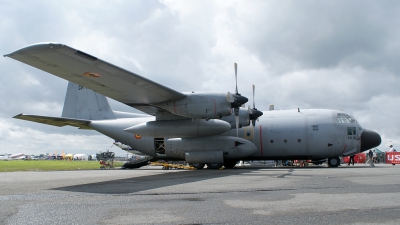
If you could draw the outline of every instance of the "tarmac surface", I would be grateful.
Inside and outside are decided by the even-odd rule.
[[[355,166],[341,166],[337,168],[329,168],[321,166],[300,168],[294,167],[248,166],[227,170],[163,170],[159,167],[146,167],[130,170],[110,170],[35,172],[20,172],[0,173],[0,224],[215,224],[400,224],[400,165],[377,164],[374,168],[360,164]]]

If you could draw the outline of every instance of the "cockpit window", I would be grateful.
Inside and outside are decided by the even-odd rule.
[[[338,122],[341,123],[354,123],[357,121],[354,118],[349,115],[345,113],[339,113],[337,114]]]

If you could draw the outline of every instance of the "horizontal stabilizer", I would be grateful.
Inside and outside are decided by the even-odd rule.
[[[30,121],[44,124],[56,126],[61,127],[69,125],[70,126],[78,127],[80,129],[84,129],[91,130],[93,129],[87,125],[91,122],[90,120],[74,119],[59,117],[50,117],[46,116],[32,115],[19,114],[13,117],[13,118]]]

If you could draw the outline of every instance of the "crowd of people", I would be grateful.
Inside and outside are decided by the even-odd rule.
[[[366,155],[366,160],[365,165],[369,164],[370,166],[374,167],[375,165],[375,163],[379,163],[380,161],[378,159],[378,155],[375,149],[373,150],[370,149]],[[354,166],[354,160],[355,154],[350,156],[349,157],[349,161],[347,165],[349,166],[352,165]],[[396,152],[396,151],[393,146],[393,145],[388,146],[390,147],[389,152]],[[395,165],[394,163],[391,165]]]

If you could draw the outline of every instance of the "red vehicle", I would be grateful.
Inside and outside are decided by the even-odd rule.
[[[112,160],[111,163],[108,163],[107,161],[100,160],[100,169],[114,169],[113,162]]]

